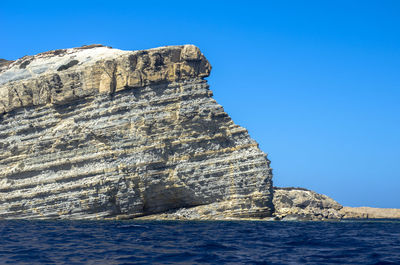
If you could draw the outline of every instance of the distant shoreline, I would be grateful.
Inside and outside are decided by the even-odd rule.
[[[400,219],[400,209],[390,208],[384,208],[364,207],[344,207],[340,210],[344,215],[343,219]]]
[[[345,207],[326,195],[320,194],[308,189],[297,187],[274,187],[274,196],[273,201],[275,209],[274,215],[276,219],[287,221],[294,220],[303,221],[312,220],[332,220],[355,219],[400,219],[400,209],[364,207]]]

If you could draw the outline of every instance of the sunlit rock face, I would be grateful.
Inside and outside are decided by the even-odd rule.
[[[274,215],[280,219],[287,220],[318,220],[337,219],[341,219],[343,215],[340,210],[344,207],[331,198],[325,195],[317,193],[313,191],[302,188],[280,188],[276,187],[274,190],[274,195],[273,202],[275,209]]]
[[[157,214],[177,209],[199,209],[203,218],[239,218],[272,216],[272,173],[267,158],[245,129],[235,124],[214,99],[205,78],[210,74],[211,66],[198,48],[192,45],[164,47],[140,51],[124,51],[98,45],[91,45],[78,48],[51,51],[32,56],[26,56],[14,62],[2,60],[0,66],[0,162],[0,218],[57,218],[74,219],[133,218]]]

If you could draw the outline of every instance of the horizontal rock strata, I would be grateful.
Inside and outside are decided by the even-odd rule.
[[[343,218],[342,206],[338,203],[329,197],[303,188],[284,188],[274,187],[273,190],[274,195],[273,199],[274,209],[275,210],[272,217],[265,217],[263,220],[306,221],[331,220],[338,220]],[[236,219],[224,216],[221,211],[216,210],[224,207],[229,208],[225,201],[210,204],[187,208],[174,209],[161,213],[140,217],[140,219],[149,220],[205,220]],[[249,217],[248,220],[254,220],[256,219]]]
[[[271,169],[265,155],[245,129],[235,124],[214,99],[205,78],[209,75],[211,68],[207,60],[197,47],[191,45],[164,47],[142,51],[123,51],[97,45],[52,51],[32,56],[27,56],[13,62],[7,61],[0,66],[0,172],[0,218],[58,218],[75,219],[132,218],[162,213],[176,209],[200,209],[201,214],[223,218],[262,217],[269,216],[273,213],[272,198]]]

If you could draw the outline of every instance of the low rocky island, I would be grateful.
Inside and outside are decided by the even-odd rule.
[[[124,51],[100,45],[90,45],[77,48],[50,51],[12,61],[0,59],[0,183],[0,219],[7,219],[196,219],[322,220],[352,218],[400,218],[399,210],[381,211],[343,207],[329,197],[302,188],[273,188],[271,163],[245,129],[235,124],[214,99],[205,78],[210,74],[211,66],[199,49],[194,45],[171,46],[139,51]]]
[[[377,208],[367,207],[344,207],[333,199],[325,195],[303,188],[282,188],[274,187],[274,193],[273,202],[275,211],[274,216],[279,220],[329,220],[352,219],[396,219],[400,218],[400,209]]]

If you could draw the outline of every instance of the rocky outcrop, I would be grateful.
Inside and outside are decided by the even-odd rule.
[[[367,207],[344,207],[331,198],[325,195],[316,193],[316,192],[302,188],[282,188],[274,187],[274,193],[273,202],[275,210],[274,215],[278,220],[298,221],[315,220],[330,220],[353,219],[400,219],[400,209],[377,208]],[[178,216],[183,214],[178,211]]]
[[[247,209],[252,209],[251,201],[242,201],[240,205],[234,205],[230,200],[224,200],[226,201],[216,202],[209,204],[192,207],[185,207],[174,209],[169,210],[159,213],[138,217],[138,219],[143,220],[237,220],[238,216],[229,214],[231,211],[232,207]],[[275,219],[269,215],[267,216],[259,216],[249,215],[243,214],[245,215],[240,216],[240,219],[253,220],[258,220],[268,218]]]
[[[33,56],[26,56],[14,62],[6,62],[0,66],[0,172],[0,218],[56,218],[77,219],[132,218],[160,214],[180,209],[196,212],[200,215],[221,218],[270,217],[273,211],[272,198],[271,169],[265,155],[245,129],[235,124],[214,99],[205,78],[210,74],[211,66],[198,48],[192,45],[164,47],[141,51],[124,51],[98,45],[92,45],[79,48],[50,51]]]
[[[329,197],[303,188],[283,188],[273,187],[274,194],[273,201],[275,211],[272,217],[264,217],[263,220],[304,221],[333,220],[339,220],[343,218],[344,214],[341,209],[344,207]],[[172,209],[161,213],[143,216],[139,219],[150,220],[208,220],[235,219],[234,217],[224,216],[224,209],[230,209],[229,203],[224,202],[215,203],[193,207],[188,207],[176,209]],[[254,218],[248,218],[246,219],[254,220]]]
[[[400,219],[400,209],[381,208],[363,207],[343,207],[340,212],[343,216],[344,219]]]
[[[285,220],[316,220],[337,219],[341,219],[343,215],[340,211],[343,207],[341,205],[329,197],[303,188],[280,188],[274,187],[274,194],[273,203],[275,208],[275,212],[274,214],[277,218]]]

